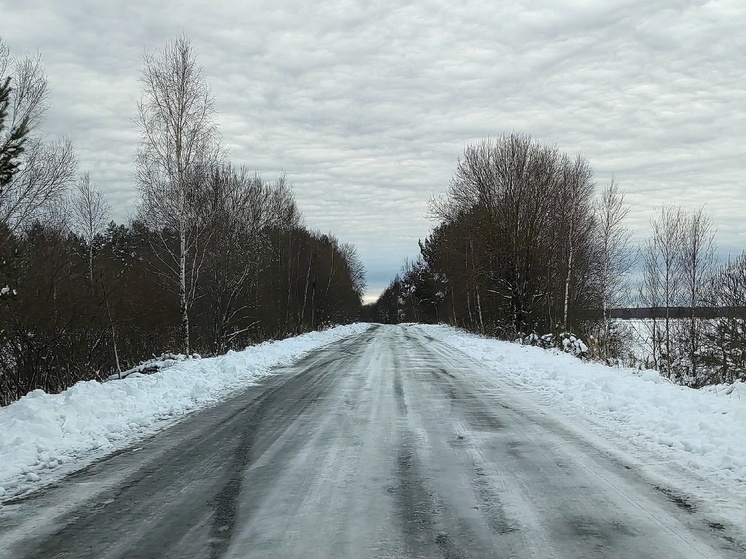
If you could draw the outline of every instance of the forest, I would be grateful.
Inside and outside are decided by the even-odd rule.
[[[150,358],[169,353],[213,355],[272,339],[357,320],[365,287],[365,270],[354,246],[342,243],[332,235],[310,231],[304,224],[290,185],[283,176],[271,181],[229,162],[216,122],[214,102],[190,41],[182,36],[145,58],[141,74],[142,98],[132,112],[141,134],[132,171],[140,195],[133,220],[122,225],[109,220],[109,204],[89,173],[80,171],[70,139],[47,141],[41,125],[48,105],[48,83],[40,57],[13,58],[7,45],[0,40],[0,406],[9,403],[36,388],[55,393],[83,379],[105,379]]]
[[[629,332],[620,321],[611,320],[611,309],[624,305],[649,307],[651,318],[644,320],[645,357],[636,365],[657,369],[674,382],[694,387],[746,379],[746,252],[731,262],[717,263],[714,226],[702,208],[691,212],[674,205],[664,205],[651,220],[652,236],[640,246],[634,246],[624,221],[630,209],[616,180],[598,189],[589,162],[582,156],[571,157],[552,146],[544,145],[525,135],[512,134],[467,145],[445,195],[429,201],[429,213],[436,223],[429,235],[419,243],[419,258],[405,264],[375,304],[363,311],[370,319],[388,323],[407,322],[444,323],[506,340],[558,348],[612,364],[624,361],[630,351]]]

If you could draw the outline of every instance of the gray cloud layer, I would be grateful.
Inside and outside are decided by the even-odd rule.
[[[272,178],[284,170],[293,184],[308,225],[358,245],[369,272],[372,293],[381,290],[432,225],[425,218],[427,198],[445,190],[465,144],[489,135],[518,131],[588,158],[602,184],[615,174],[633,206],[629,224],[642,238],[655,207],[673,201],[690,208],[704,204],[718,227],[722,251],[739,252],[746,247],[744,161],[746,139],[746,6],[740,0],[704,1],[668,0],[600,0],[493,2],[357,2],[350,0],[307,2],[151,2],[136,0],[127,2],[28,0],[22,3],[0,0],[0,34],[16,53],[41,51],[52,86],[51,108],[45,126],[49,134],[67,134],[74,139],[82,166],[107,192],[119,220],[131,213],[136,196],[131,177],[137,133],[132,121],[140,91],[138,77],[142,52],[158,49],[181,32],[191,37],[214,93],[230,158]]]

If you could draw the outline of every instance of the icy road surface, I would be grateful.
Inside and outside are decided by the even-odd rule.
[[[188,416],[183,422],[62,480],[59,484],[0,507],[0,556],[11,558],[373,558],[413,557],[432,558],[661,558],[744,557],[744,547],[725,531],[713,528],[672,491],[648,481],[631,464],[618,459],[534,407],[522,393],[481,372],[477,363],[413,326],[381,326],[323,348],[223,404]]]

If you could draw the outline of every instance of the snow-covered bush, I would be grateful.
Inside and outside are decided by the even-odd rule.
[[[572,333],[568,332],[563,332],[555,336],[554,334],[545,334],[540,336],[535,332],[523,338],[523,344],[541,347],[545,349],[556,348],[561,350],[566,353],[569,353],[577,357],[586,357],[589,353],[589,348],[579,337]]]
[[[559,343],[561,344],[561,348],[564,352],[573,354],[577,357],[583,357],[587,355],[589,351],[588,346],[577,336],[569,332],[564,332],[559,334]]]
[[[638,355],[640,344],[640,335],[629,320],[614,319],[607,324],[605,321],[594,321],[584,324],[582,329],[587,335],[586,342],[589,348],[588,357],[611,366],[630,368],[642,368],[643,363]]]

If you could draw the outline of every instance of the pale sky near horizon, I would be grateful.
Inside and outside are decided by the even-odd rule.
[[[386,1],[197,1],[0,0],[0,34],[15,56],[40,52],[51,84],[50,106],[43,128],[51,137],[65,135],[73,139],[81,166],[106,193],[118,223],[132,215],[137,194],[132,179],[134,152],[138,136],[133,120],[141,89],[138,79],[144,52],[157,50],[182,33],[191,39],[212,90],[230,159],[272,180],[284,171],[293,187],[307,226],[356,245],[366,266],[371,298],[382,291],[434,224],[426,218],[428,198],[445,192],[465,144],[514,131],[588,159],[600,185],[615,176],[633,208],[627,222],[638,240],[648,235],[650,218],[663,203],[678,203],[690,210],[703,205],[717,228],[721,256],[740,254],[746,247],[746,6],[741,0],[650,0]]]

